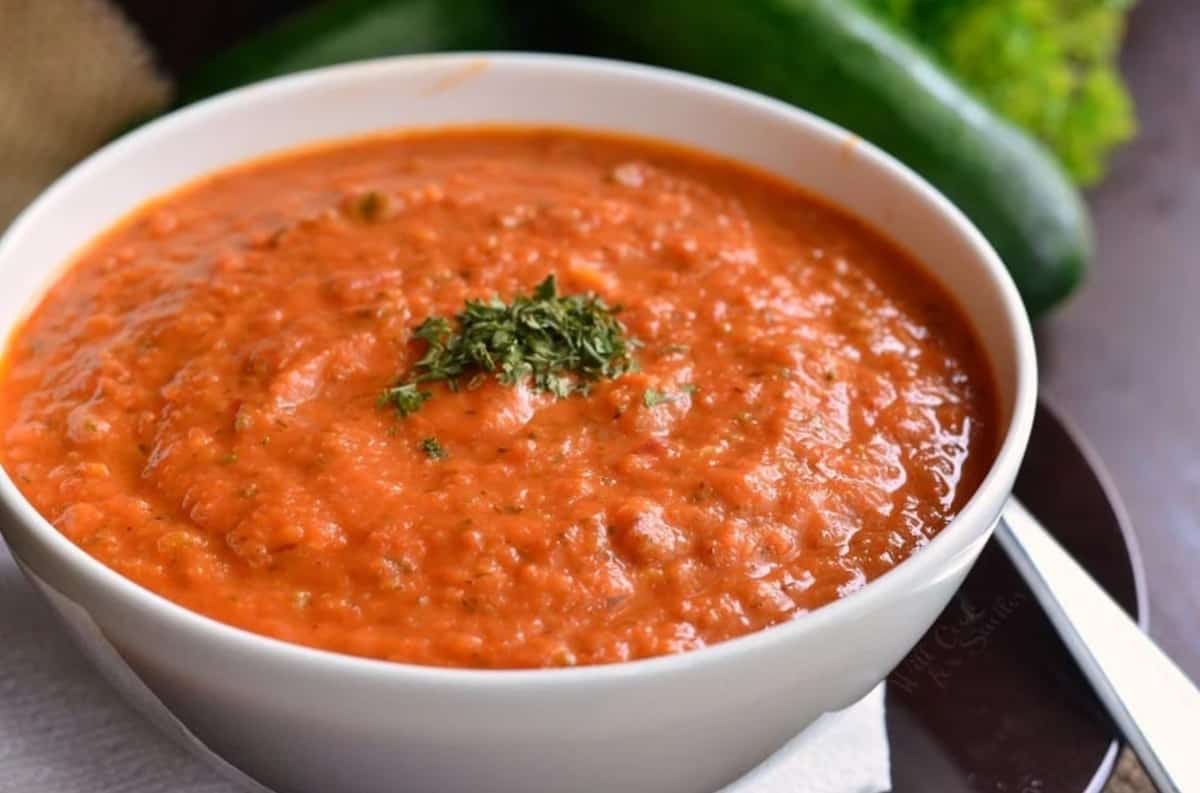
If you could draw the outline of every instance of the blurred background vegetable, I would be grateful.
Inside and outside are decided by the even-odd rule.
[[[1133,0],[859,0],[910,36],[995,110],[1045,142],[1079,185],[1091,185],[1102,177],[1113,148],[1133,137],[1136,127],[1131,99],[1116,65],[1127,12]]]
[[[216,56],[184,77],[177,93],[179,105],[244,84],[302,70],[366,58],[419,52],[507,48],[515,39],[509,28],[509,17],[503,4],[494,0],[330,0],[287,17]]]

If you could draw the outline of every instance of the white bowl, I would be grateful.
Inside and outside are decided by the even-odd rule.
[[[332,68],[259,84],[176,112],[109,145],[64,176],[32,205],[0,241],[0,338],[7,338],[75,251],[142,201],[222,166],[302,143],[388,128],[485,122],[570,125],[651,135],[713,151],[769,169],[860,216],[910,250],[956,297],[976,327],[994,368],[1005,429],[1002,448],[986,480],[958,517],[926,547],[859,592],[786,624],[692,653],[619,664],[558,670],[482,671],[433,668],[360,659],[300,647],[225,626],[166,601],[102,566],[42,519],[4,474],[0,479],[0,527],[15,556],[109,675],[129,691],[140,687],[130,668],[194,734],[226,760],[277,790],[310,793],[472,792],[691,793],[714,790],[757,764],[821,714],[856,701],[887,675],[940,613],[980,553],[1008,496],[1030,431],[1037,388],[1031,331],[1015,288],[992,248],[954,206],[905,167],[842,129],[782,103],[718,83],[652,68],[572,57],[491,54],[405,57]]]

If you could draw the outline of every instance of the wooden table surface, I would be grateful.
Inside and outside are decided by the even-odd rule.
[[[1131,82],[1141,121],[1140,137],[1119,154],[1105,183],[1090,196],[1099,241],[1099,260],[1086,287],[1037,331],[1044,391],[1078,424],[1105,462],[1124,501],[1141,544],[1151,604],[1151,632],[1193,678],[1200,681],[1200,4],[1192,0],[1143,0],[1132,14],[1123,67]]]

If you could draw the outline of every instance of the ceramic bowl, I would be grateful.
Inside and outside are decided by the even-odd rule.
[[[779,626],[692,653],[618,664],[556,670],[488,671],[445,669],[368,660],[304,648],[235,629],[176,606],[109,570],[63,537],[27,503],[6,475],[0,477],[0,527],[14,555],[104,671],[150,713],[190,741],[192,735],[225,760],[280,793],[393,793],[399,789],[430,793],[612,793],[695,793],[715,790],[755,766],[822,713],[849,705],[880,682],[918,640],[955,592],[985,543],[1011,489],[1030,429],[1037,387],[1031,331],[1013,283],[985,239],[949,201],[902,165],[846,131],[791,106],[715,82],[642,66],[570,57],[510,54],[467,54],[395,58],[326,69],[254,85],[178,111],[124,137],[87,159],[46,191],[11,227],[0,244],[0,338],[7,338],[75,251],[143,201],[222,166],[313,141],[384,129],[490,122],[563,125],[643,134],[709,150],[768,169],[864,219],[916,255],[960,303],[979,333],[994,370],[1004,425],[1001,448],[987,479],[959,515],[929,545],[855,594]]]

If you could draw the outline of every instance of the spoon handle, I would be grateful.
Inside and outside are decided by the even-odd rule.
[[[1038,521],[1014,498],[1008,502],[996,531],[997,538],[1031,588],[1081,668],[1161,793],[1200,793],[1200,691],[1060,545]]]

